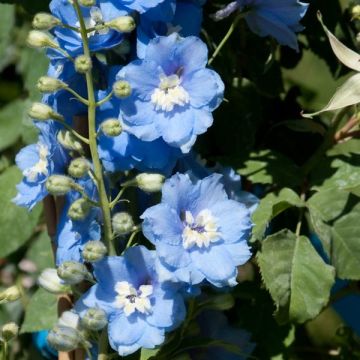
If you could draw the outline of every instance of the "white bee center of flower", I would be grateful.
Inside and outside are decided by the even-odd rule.
[[[160,77],[160,82],[159,87],[154,90],[151,97],[151,101],[154,105],[156,110],[161,110],[167,112],[173,111],[175,105],[182,106],[186,105],[190,100],[189,94],[181,85],[181,81],[178,75],[174,74],[174,75],[167,76],[162,74]]]
[[[100,25],[104,25],[103,15],[99,7],[92,7],[90,10],[90,17],[88,17],[84,18],[85,26],[87,29],[91,29],[95,27]],[[91,31],[87,33],[88,38],[97,34],[102,35],[106,35],[109,31],[109,30],[106,26],[105,28]],[[80,23],[76,21],[76,27],[80,27]],[[81,38],[81,34],[77,32],[77,36]]]
[[[30,168],[24,170],[23,173],[27,180],[31,182],[36,182],[39,175],[43,175],[47,176],[48,174],[48,162],[47,158],[49,154],[49,151],[47,146],[43,144],[40,143],[36,145],[38,149],[39,158],[38,162],[35,165]]]
[[[153,293],[153,285],[141,285],[137,291],[132,285],[125,281],[121,281],[116,283],[115,290],[118,294],[116,297],[116,307],[123,309],[126,316],[130,316],[132,314],[136,311],[138,311],[143,314],[149,314],[152,312],[152,308],[151,303],[149,298]]]
[[[200,248],[204,247],[207,248],[212,244],[220,240],[221,233],[218,231],[219,229],[216,218],[212,214],[210,210],[204,209],[194,218],[192,214],[188,211],[185,212],[185,227],[182,234],[183,244],[184,248],[187,249],[196,246]]]

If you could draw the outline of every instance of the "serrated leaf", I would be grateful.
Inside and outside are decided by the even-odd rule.
[[[282,154],[269,150],[264,150],[255,153],[251,153],[249,159],[245,161],[244,166],[237,170],[238,174],[245,176],[250,181],[254,183],[267,184],[278,184],[295,186],[299,184],[301,180],[300,172],[300,168],[297,166],[290,160]]]
[[[0,175],[0,231],[0,258],[5,257],[13,252],[26,243],[32,235],[35,226],[38,222],[41,211],[41,206],[37,206],[30,212],[12,203],[12,200],[16,194],[16,190],[15,185],[22,179],[22,174],[14,165]]]
[[[278,194],[272,193],[269,194],[264,198],[260,201],[259,205],[252,216],[252,219],[254,224],[252,234],[251,242],[255,241],[260,240],[264,237],[265,232],[268,225],[271,220],[282,212],[286,210],[291,207],[301,207],[305,206],[305,204],[296,193],[292,190],[288,188],[283,188]]]
[[[258,262],[264,282],[270,293],[277,307],[277,318],[280,323],[291,321],[302,323],[315,317],[327,303],[330,295],[330,291],[335,279],[335,272],[333,267],[326,264],[316,251],[307,237],[303,236],[298,236],[286,229],[266,238],[263,243],[261,251],[257,255]]]
[[[49,293],[40,287],[32,296],[26,310],[25,319],[22,325],[21,333],[37,332],[38,331],[51,329],[55,324],[57,320],[57,296]]]

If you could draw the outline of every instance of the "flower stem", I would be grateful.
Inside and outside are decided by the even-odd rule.
[[[90,69],[86,74],[86,78],[88,97],[88,114],[89,136],[89,143],[90,151],[94,167],[94,175],[99,195],[99,201],[102,211],[104,226],[104,240],[110,255],[114,255],[116,254],[113,242],[112,243],[113,238],[111,222],[111,213],[103,175],[102,165],[99,156],[97,146],[96,115],[96,103],[93,77]],[[80,26],[80,31],[83,43],[84,55],[91,58],[86,26],[77,0],[73,0],[73,4],[79,20]]]

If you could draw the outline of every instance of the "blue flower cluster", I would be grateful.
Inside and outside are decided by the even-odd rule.
[[[95,284],[80,299],[74,309],[84,318],[89,309],[101,309],[106,315],[110,346],[123,357],[142,348],[155,348],[164,342],[166,332],[176,329],[186,317],[185,298],[199,293],[202,285],[226,288],[237,284],[238,267],[250,259],[251,251],[247,242],[252,228],[251,215],[257,204],[257,198],[241,189],[240,177],[232,170],[218,166],[212,170],[197,162],[192,148],[198,136],[206,132],[213,122],[213,112],[223,101],[224,85],[219,75],[207,67],[208,55],[206,44],[199,38],[204,0],[93,0],[52,0],[50,4],[51,15],[42,14],[45,24],[41,29],[49,33],[34,33],[30,45],[47,48],[50,64],[48,75],[41,80],[39,88],[45,93],[41,104],[36,104],[30,113],[39,131],[38,143],[22,149],[16,160],[24,176],[14,202],[31,209],[48,195],[64,196],[61,212],[57,214],[56,261],[64,281],[75,274],[79,280],[94,278]],[[246,12],[246,22],[259,35],[273,35],[281,43],[297,48],[293,32],[301,29],[298,23],[307,7],[298,1],[248,1],[237,1],[235,8]],[[149,192],[159,187],[154,172],[168,178],[163,185],[161,203],[155,204],[149,197],[137,206],[142,223],[134,223],[121,196],[123,190],[133,186]],[[117,252],[91,260],[87,244],[103,240],[109,224],[104,211],[104,192],[112,221],[111,239]],[[135,247],[131,242],[141,229],[144,236]],[[95,109],[90,109],[90,86],[94,91]],[[137,176],[141,172],[148,172],[148,180],[142,183]],[[89,116],[95,116],[95,135],[88,122]],[[92,262],[90,276],[83,264]],[[75,266],[75,271],[67,273],[69,265]],[[95,151],[90,140],[95,136]],[[149,250],[141,244],[149,244],[153,250]],[[91,58],[83,58],[88,52]],[[87,38],[84,44],[84,30]]]

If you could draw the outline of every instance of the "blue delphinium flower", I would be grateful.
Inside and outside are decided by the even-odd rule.
[[[221,182],[221,175],[214,174],[193,184],[188,175],[176,174],[164,183],[161,203],[146,210],[142,216],[143,221],[143,233],[156,247],[159,260],[159,267],[164,278],[176,281],[181,281],[191,284],[198,284],[205,279],[217,287],[230,286],[236,285],[237,266],[245,263],[251,256],[247,241],[251,227],[250,214],[245,205],[229,199]]]
[[[22,180],[17,186],[18,193],[13,201],[18,205],[25,207],[31,210],[36,204],[45,198],[48,193],[45,184],[48,177],[54,174],[60,174],[64,173],[68,160],[68,156],[62,147],[56,142],[56,128],[52,122],[37,124],[41,131],[37,143],[29,145],[22,149],[16,156],[16,163],[24,176]]]
[[[100,157],[106,170],[112,172],[129,170],[134,168],[143,171],[154,171],[166,174],[170,173],[175,165],[176,161],[182,154],[179,150],[168,145],[160,138],[153,141],[146,142],[140,139],[128,132],[126,127],[123,127],[123,131],[120,135],[113,137],[106,136],[99,129],[99,135],[98,148]],[[114,97],[109,101],[97,108],[97,120],[100,126],[102,121],[115,117],[119,114],[123,102],[119,99]],[[115,67],[108,70],[108,89],[99,91],[97,99],[101,100],[111,91],[115,76],[119,68]]]
[[[151,41],[148,46],[144,60],[137,60],[124,67],[118,74],[118,79],[124,79],[129,82],[132,88],[132,95],[122,101],[121,114],[124,124],[128,127],[128,131],[144,141],[151,141],[161,138],[170,145],[181,149],[184,153],[189,152],[198,135],[204,133],[213,122],[212,111],[218,107],[223,98],[224,85],[216,72],[205,68],[207,63],[207,49],[205,44],[197,37],[180,38],[176,33],[166,37],[159,37]]]
[[[155,266],[155,251],[148,251],[145,247],[137,246],[127,250],[122,257],[107,257],[94,264],[94,274],[98,283],[91,287],[89,291],[80,299],[76,306],[81,315],[87,307],[97,307],[103,309],[107,314],[109,323],[108,328],[109,339],[111,347],[124,357],[136,351],[140,348],[153,348],[163,342],[165,331],[172,330],[184,319],[185,311],[183,299],[175,284],[167,284],[160,282]]]
[[[214,20],[220,20],[228,16],[234,11],[238,10],[245,12],[245,20],[252,31],[258,35],[263,37],[268,36],[272,36],[282,45],[286,45],[298,51],[298,45],[297,38],[295,33],[303,30],[303,26],[300,24],[300,20],[305,16],[308,6],[307,4],[297,0],[238,0],[230,3],[225,8],[218,11],[214,16]]]

